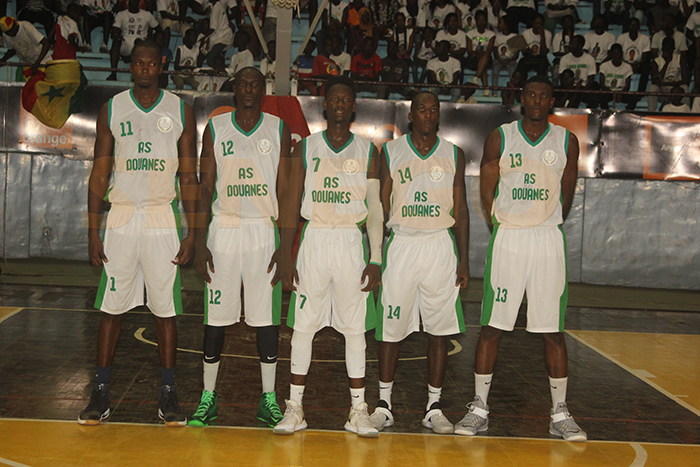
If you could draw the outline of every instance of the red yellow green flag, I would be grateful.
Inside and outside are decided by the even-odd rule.
[[[22,104],[25,109],[37,118],[40,122],[49,127],[58,129],[62,127],[71,115],[82,111],[84,91],[87,85],[87,80],[82,72],[82,68],[78,60],[55,60],[47,63],[44,71],[40,71],[27,82],[22,91]]]

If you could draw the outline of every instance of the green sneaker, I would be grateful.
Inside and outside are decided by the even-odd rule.
[[[210,422],[217,418],[218,414],[218,400],[216,391],[211,392],[207,391],[203,391],[199,404],[194,414],[190,417],[189,426],[198,426],[200,427],[209,425]]]
[[[261,395],[257,414],[257,418],[274,428],[282,419],[283,415],[277,402],[275,392],[268,392]]]

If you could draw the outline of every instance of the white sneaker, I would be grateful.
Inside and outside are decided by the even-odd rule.
[[[304,418],[304,413],[302,408],[295,400],[286,400],[286,410],[282,419],[273,429],[274,434],[289,435],[293,433],[307,428],[307,424]]]
[[[491,91],[489,89],[485,89],[487,90],[484,90],[483,97],[490,97],[491,95]]]
[[[394,419],[392,411],[388,407],[388,403],[385,401],[380,399],[378,402],[374,412],[370,417],[370,421],[373,426],[379,431],[383,431],[384,427],[389,427],[394,425]]]
[[[422,425],[427,428],[431,428],[434,433],[441,434],[454,433],[454,427],[444,414],[442,412],[438,401],[431,406],[431,409],[427,411],[423,420],[422,421]]]
[[[100,47],[99,49],[100,53],[108,53],[109,51],[109,49],[106,43],[103,43]]]
[[[587,441],[587,435],[576,423],[570,414],[566,402],[558,403],[556,409],[551,409],[551,418],[549,430],[550,434],[562,437],[567,441]]]
[[[471,81],[471,84],[474,84],[478,86],[480,83],[479,84],[479,79],[478,77],[474,77]]]
[[[361,437],[374,438],[378,437],[378,429],[373,426],[369,418],[367,402],[363,402],[350,411],[349,415],[344,427],[346,431],[356,433]]]
[[[474,400],[467,405],[468,413],[464,416],[462,420],[455,425],[454,432],[456,434],[470,436],[476,435],[479,432],[484,432],[488,430],[488,416],[489,412],[488,405],[485,404],[479,396],[475,396]]]

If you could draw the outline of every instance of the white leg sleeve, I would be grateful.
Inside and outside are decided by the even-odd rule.
[[[291,342],[291,373],[298,375],[307,375],[310,366],[312,354],[312,344],[315,333],[306,333],[295,331],[294,330]]]
[[[359,334],[357,335],[345,335],[345,351],[346,365],[348,376],[353,379],[365,377],[366,358],[365,353],[366,345],[365,334]]]

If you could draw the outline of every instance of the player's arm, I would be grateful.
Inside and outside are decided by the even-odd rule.
[[[88,220],[89,224],[88,239],[88,246],[90,259],[95,266],[102,266],[103,262],[108,262],[99,233],[103,201],[109,185],[109,178],[114,160],[113,155],[114,138],[109,127],[109,104],[105,103],[99,112],[96,125],[96,135],[93,165],[89,180],[88,203]]]
[[[381,274],[384,217],[380,195],[380,182],[379,178],[380,166],[378,159],[378,151],[372,143],[371,159],[369,169],[367,175],[368,180],[367,193],[367,198],[368,214],[366,226],[370,247],[370,255],[369,262],[363,272],[361,280],[362,285],[367,278],[367,284],[362,290],[364,293],[370,291],[380,284]]]
[[[178,151],[179,167],[178,172],[183,204],[188,224],[188,235],[181,242],[180,248],[172,263],[178,265],[184,265],[189,261],[194,252],[196,233],[196,228],[189,228],[196,225],[195,213],[196,201],[200,196],[196,170],[197,165],[196,150],[196,124],[193,110],[188,104],[184,104],[185,121],[183,131],[178,142]]]
[[[578,170],[579,146],[579,142],[575,134],[569,132],[569,137],[567,155],[567,163],[564,169],[561,182],[562,198],[562,215],[565,220],[572,205],[574,194],[575,193]]]
[[[499,129],[494,129],[489,134],[485,142],[483,154],[480,167],[480,194],[486,220],[488,225],[492,225],[491,220],[492,206],[494,201],[496,188],[499,177],[499,162],[501,155],[501,134]]]
[[[281,209],[284,200],[288,196],[289,190],[289,178],[291,163],[291,133],[286,123],[283,123],[283,127],[280,146],[280,155],[277,179],[277,193],[278,205]],[[281,259],[282,253],[280,248],[273,253],[267,272],[270,273],[276,264],[277,266],[270,285],[275,286],[281,278]]]
[[[290,161],[287,196],[281,200],[280,209],[280,227],[281,235],[280,250],[281,254],[280,261],[280,278],[285,288],[296,290],[295,283],[299,282],[298,273],[292,259],[292,248],[299,221],[302,197],[306,172],[303,161],[305,140],[303,140],[295,145]]]
[[[387,159],[385,148],[380,152],[379,159],[380,198],[384,214],[384,220],[388,220],[390,215],[391,201],[391,195],[393,187],[393,181],[391,177],[390,170]]]
[[[209,271],[215,272],[215,268],[211,252],[208,248],[206,242],[208,230],[211,219],[211,204],[215,189],[215,185],[217,170],[210,124],[207,124],[202,139],[202,148],[200,160],[200,172],[201,196],[196,200],[195,223],[195,246],[194,265],[196,270],[207,283],[211,282]]]
[[[469,237],[469,213],[466,201],[465,168],[465,156],[462,148],[457,148],[457,155],[456,172],[454,178],[453,201],[454,207],[453,216],[455,220],[455,224],[453,228],[459,259],[457,270],[457,280],[455,285],[461,288],[466,288],[470,277],[468,253]]]

